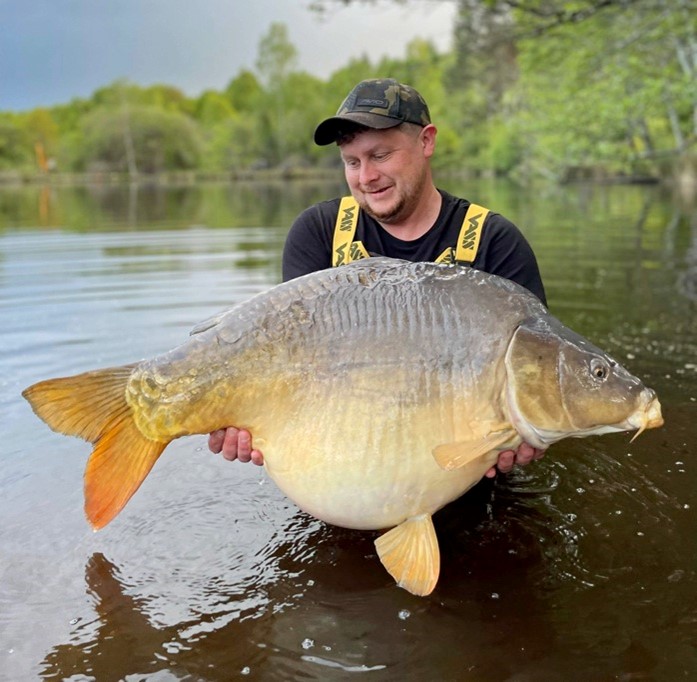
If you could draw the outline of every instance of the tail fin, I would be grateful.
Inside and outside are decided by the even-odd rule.
[[[92,442],[95,446],[87,464],[84,481],[85,512],[89,521],[95,530],[102,528],[118,514],[139,487],[168,443],[150,440],[141,434],[134,420],[131,409],[126,400],[126,385],[135,365],[130,365],[89,372],[74,376],[43,381],[28,387],[22,394],[30,403],[34,412],[54,430],[61,433],[79,437]]]

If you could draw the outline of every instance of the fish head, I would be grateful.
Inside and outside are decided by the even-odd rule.
[[[606,353],[552,317],[523,322],[516,330],[509,344],[505,360],[507,376],[507,401],[512,421],[522,438],[536,447],[544,447],[564,437],[577,437],[637,429],[639,434],[645,429],[664,424],[657,395]]]

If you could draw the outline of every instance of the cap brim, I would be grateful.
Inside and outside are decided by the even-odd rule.
[[[351,112],[326,119],[318,125],[314,133],[314,140],[317,145],[324,146],[336,142],[342,132],[346,132],[347,128],[346,123],[349,122],[375,129],[387,129],[401,124],[404,120],[372,113],[370,112]]]

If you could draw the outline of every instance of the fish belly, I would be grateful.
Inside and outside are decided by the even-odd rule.
[[[276,460],[307,457],[307,451],[288,448],[281,452],[265,453],[267,471],[276,484],[300,509],[325,522],[346,528],[374,530],[392,527],[409,518],[423,514],[431,514],[460,496],[481,479],[485,472],[496,460],[496,453],[481,459],[477,466],[471,466],[451,472],[443,471],[437,467],[428,448],[420,444],[412,444],[409,455],[387,451],[376,452],[350,448],[344,457],[338,457],[335,452],[312,451],[315,465],[301,468],[277,467]]]
[[[268,441],[261,444],[268,473],[281,490],[303,510],[333,525],[358,529],[381,529],[396,525],[408,518],[426,513],[430,514],[461,495],[479,480],[496,459],[497,453],[488,454],[455,471],[444,471],[435,462],[432,452],[437,445],[452,442],[465,437],[458,415],[472,409],[466,396],[455,399],[451,386],[444,387],[393,372],[375,373],[370,379],[347,381],[342,390],[338,385],[308,387],[300,398],[296,398],[293,418],[260,427],[261,434],[269,434]],[[485,416],[493,409],[479,400],[479,412]],[[385,390],[386,381],[391,383],[391,390]]]

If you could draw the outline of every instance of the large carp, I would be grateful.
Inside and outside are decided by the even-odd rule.
[[[328,523],[355,529],[391,529],[375,541],[379,557],[399,585],[420,596],[432,592],[439,574],[439,548],[430,516],[479,481],[503,449],[515,448],[523,441],[542,449],[563,438],[655,427],[663,423],[656,394],[599,349],[552,317],[537,298],[509,280],[463,267],[370,258],[348,266],[317,272],[272,288],[195,327],[189,340],[168,353],[136,364],[40,382],[23,391],[38,416],[56,431],[85,438],[95,444],[85,472],[85,511],[94,529],[103,527],[126,505],[171,439],[189,434],[206,433],[231,424],[251,430],[269,476],[301,509]]]

